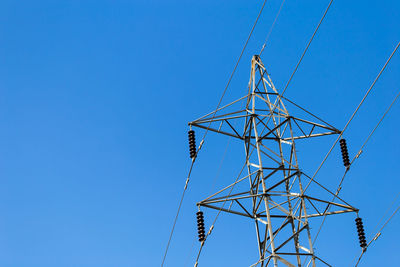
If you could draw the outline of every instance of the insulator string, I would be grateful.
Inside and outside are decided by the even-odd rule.
[[[192,158],[193,159],[196,155],[196,147],[195,134],[194,130],[189,130],[188,133],[189,149],[190,154],[190,158]]]
[[[358,217],[355,220],[357,229],[358,237],[359,237],[360,247],[364,250],[366,250],[367,245],[365,237],[364,227],[363,225],[362,218]]]
[[[342,156],[344,166],[347,168],[349,168],[350,164],[349,155],[346,140],[342,138],[342,139],[339,140]]]

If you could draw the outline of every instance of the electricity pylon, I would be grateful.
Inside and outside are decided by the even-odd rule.
[[[299,167],[295,144],[296,140],[339,134],[340,131],[294,103],[286,98],[280,96],[259,56],[254,55],[251,62],[251,73],[247,94],[235,101],[212,112],[188,124],[241,140],[244,144],[245,152],[245,161],[244,168],[248,172],[231,184],[196,204],[200,207],[205,207],[242,216],[251,219],[255,225],[259,258],[252,266],[314,266],[318,263],[331,266],[315,255],[311,237],[309,218],[349,212],[359,211],[337,196],[335,202],[326,200],[326,194],[331,198],[334,194],[303,172]],[[302,118],[289,114],[286,105],[291,106],[305,116]]]

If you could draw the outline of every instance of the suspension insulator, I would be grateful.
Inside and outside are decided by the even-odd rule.
[[[196,213],[197,217],[198,235],[198,239],[201,243],[202,242],[205,240],[205,234],[204,221],[203,212],[201,211],[199,211]]]
[[[343,161],[345,167],[348,168],[350,165],[350,163],[348,151],[346,141],[345,139],[340,139],[340,145]]]
[[[195,132],[193,130],[189,130],[188,133],[189,144],[190,158],[194,158],[196,155],[196,149]]]
[[[361,218],[359,217],[358,216],[355,220],[357,228],[358,235],[359,239],[360,245],[361,248],[366,249],[367,245],[366,239],[365,236],[363,223]]]

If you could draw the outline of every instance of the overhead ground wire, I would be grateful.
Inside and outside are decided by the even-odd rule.
[[[282,93],[280,93],[276,99],[272,111],[271,109],[271,113],[272,115],[278,105],[277,104],[282,98],[287,89],[295,74],[310,46],[315,36],[318,31],[328,12],[334,0],[330,0],[330,1],[322,16],[306,46],[301,56],[292,73],[283,90]],[[268,123],[272,116],[267,120],[266,124],[268,124]]]
[[[268,42],[269,38],[276,23],[280,14],[282,9],[285,2],[285,0],[282,0],[282,2],[277,13],[273,22],[268,32],[267,36],[263,45],[259,53],[259,57],[262,54]]]

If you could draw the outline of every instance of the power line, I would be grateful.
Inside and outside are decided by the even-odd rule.
[[[298,68],[304,57],[316,34],[326,15],[330,8],[333,1],[334,0],[331,0],[328,5],[323,15],[318,24],[309,41],[302,55],[295,68],[286,85],[284,89],[281,94],[281,96],[283,96],[291,81]]]
[[[161,265],[163,267],[168,251],[172,238],[180,211],[190,178],[191,172],[197,155],[202,147],[205,138],[208,132],[209,125],[206,130],[200,143],[200,145],[196,153],[196,155],[192,160],[188,175],[186,180],[184,189],[182,193],[178,208],[170,234]],[[260,10],[250,32],[243,48],[233,70],[225,87],[222,95],[219,101],[212,118],[214,119],[215,116],[222,101],[223,97],[224,97],[232,79],[235,73],[239,63],[255,28],[261,15],[267,1],[268,0],[264,0]]]
[[[338,141],[341,137],[354,117],[361,106],[379,78],[383,72],[400,45],[400,42],[399,42],[384,65],[375,79],[365,94],[363,98],[359,104],[346,124],[344,128],[332,146],[323,160],[314,174],[311,178],[304,190],[303,193],[304,194],[312,182],[330,154]],[[393,105],[397,99],[399,95],[397,95],[378,123],[367,138],[365,142],[364,142],[356,156],[351,160],[350,166],[354,161],[358,157],[362,150],[382,121]],[[327,213],[330,206],[329,203],[324,212],[325,214],[315,238],[314,239],[313,244],[315,243],[318,236],[326,219]],[[341,189],[341,186],[347,173],[350,170],[347,168],[340,182],[332,201],[337,197]]]
[[[231,74],[225,87],[222,95],[218,103],[217,107],[213,113],[212,119],[211,120],[203,136],[202,141],[203,142],[208,132],[211,125],[212,120],[214,119],[223,99],[230,84],[238,66],[240,62],[244,52],[252,35],[255,28],[261,15],[267,1],[268,0],[264,0],[256,19],[249,34],[244,46],[243,47],[239,57]]]
[[[342,131],[339,135],[335,142],[334,142],[332,146],[319,166],[309,182],[305,188],[304,191],[305,192],[319,171],[325,162],[332,151],[336,144],[342,136],[345,131],[350,123],[351,122],[363,103],[378,80],[383,72],[386,68],[391,59],[396,52],[400,44],[400,42],[399,42],[389,57],[371,85],[367,91],[359,104],[349,119]]]
[[[363,149],[381,123],[397,100],[400,95],[400,92],[399,92],[381,117],[380,119],[376,125],[370,133],[360,148],[357,153],[352,160],[350,164],[350,166],[352,166],[354,161],[359,158],[360,155],[363,151]],[[334,197],[333,196],[332,202],[333,202],[340,192],[342,184],[350,168],[346,168],[346,170],[339,184]],[[314,238],[313,244],[315,243],[321,230],[324,223],[327,215],[325,214],[322,222],[316,235],[315,240]],[[330,209],[330,205],[329,204],[323,213],[327,213]],[[387,211],[384,216],[386,215],[388,211]],[[400,192],[399,195],[397,196],[400,196]]]
[[[165,252],[163,258],[163,260],[161,266],[163,266],[167,255],[168,251],[172,238],[176,224],[177,220],[179,216],[180,211],[183,201],[187,188],[188,183],[191,172],[192,171],[195,160],[195,158],[193,158],[189,171],[189,172],[185,185],[184,189],[182,193],[178,208],[177,212],[175,216],[174,221],[170,234]]]
[[[383,225],[380,229],[372,238],[369,243],[368,243],[366,248],[368,248],[373,241],[377,240],[377,239],[381,234],[382,231],[393,217],[398,211],[400,209],[400,205],[399,205],[389,218]],[[390,209],[398,199],[400,196],[400,192],[399,192],[388,208],[387,210],[378,222],[375,228],[376,229],[381,221],[385,218]],[[399,92],[387,110],[382,118],[379,122],[377,126],[375,127],[373,131],[374,131],[386,115],[392,106],[400,95],[400,92]],[[362,257],[366,251],[367,250],[363,250],[360,255],[355,265],[355,267],[357,267]],[[368,136],[368,140],[370,138],[373,132],[371,132],[372,133]]]
[[[374,228],[375,229],[371,232],[375,232],[377,229],[379,225],[389,212],[390,210],[396,202],[397,200],[400,196],[400,192],[399,192],[394,199],[390,205],[387,209],[383,216],[381,218],[378,222]]]
[[[315,36],[327,14],[330,8],[333,1],[334,0],[330,0],[330,1],[321,18],[311,37],[304,50],[297,64],[285,86],[284,89],[281,94],[279,94],[275,101],[273,109],[272,108],[271,113],[272,115],[277,106],[276,104],[280,101],[287,89],[290,83],[296,72],[302,61],[312,42]],[[268,119],[267,124],[269,121]]]

